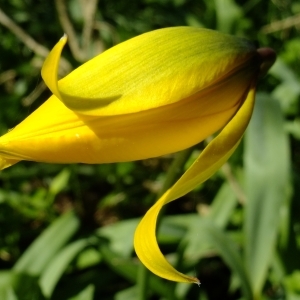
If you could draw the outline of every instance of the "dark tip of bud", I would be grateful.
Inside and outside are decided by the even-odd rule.
[[[270,48],[260,48],[256,50],[261,60],[260,71],[260,75],[262,76],[266,75],[266,74],[276,60],[276,54],[274,50]]]

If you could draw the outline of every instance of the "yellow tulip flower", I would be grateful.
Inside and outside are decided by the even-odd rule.
[[[108,50],[84,64],[59,81],[56,79],[61,52],[67,40],[66,36],[62,37],[47,57],[42,69],[42,77],[53,94],[46,102],[16,127],[0,138],[0,170],[23,160],[53,163],[82,163],[95,164],[138,160],[162,155],[174,152],[193,146],[217,131],[223,129],[209,144],[193,164],[171,189],[164,194],[147,213],[137,228],[134,241],[136,252],[141,261],[154,273],[161,277],[180,282],[190,282],[199,283],[198,279],[184,275],[173,268],[162,255],[157,244],[155,232],[157,217],[162,206],[184,195],[211,176],[229,157],[237,147],[251,117],[254,100],[256,81],[261,73],[265,73],[275,60],[275,53],[269,49],[256,49],[253,44],[246,40],[210,30],[187,27],[175,27],[153,31],[131,39]]]

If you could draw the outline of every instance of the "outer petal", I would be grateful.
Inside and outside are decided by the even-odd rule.
[[[43,78],[46,83],[48,87],[55,96],[68,106],[74,106],[79,108],[82,107],[85,109],[93,109],[96,104],[97,108],[107,105],[115,99],[107,99],[103,98],[103,99],[98,98],[97,102],[92,100],[88,98],[80,97],[81,96],[74,97],[70,95],[64,93],[59,90],[57,75],[58,75],[59,62],[62,50],[65,45],[67,41],[67,37],[65,34],[54,47],[49,54],[46,59],[43,65],[41,73]]]
[[[221,80],[229,74],[252,64],[250,61],[256,57],[256,50],[252,44],[246,40],[210,30],[187,27],[175,27],[153,31],[131,39],[108,50],[78,68],[57,83],[56,82],[58,62],[66,37],[62,38],[52,51],[43,66],[42,75],[46,83],[55,95],[68,107],[74,111],[87,115],[103,116],[124,114],[152,109],[180,101]],[[257,69],[257,64],[253,66],[253,70]]]
[[[184,195],[192,190],[198,185],[206,180],[215,173],[230,156],[234,151],[238,145],[251,117],[253,109],[255,93],[255,88],[253,84],[250,90],[246,100],[238,112],[214,140],[210,142],[193,164],[186,172],[176,183],[173,187],[166,192],[150,209],[139,224],[135,233],[134,242],[136,252],[141,261],[147,268],[160,277],[179,282],[188,282],[199,283],[199,279],[182,274],[174,269],[167,261],[162,254],[158,246],[156,238],[156,224],[158,215],[162,207],[166,204]]]
[[[67,35],[65,34],[54,47],[49,54],[44,62],[41,72],[42,77],[46,83],[48,87],[55,96],[60,99],[61,97],[58,86],[57,81],[57,77],[59,65],[59,59],[63,48],[67,41]]]
[[[46,162],[67,163],[81,162],[86,163],[103,163],[135,160],[157,156],[181,150],[194,145],[221,128],[229,121],[238,109],[249,87],[249,83],[254,75],[246,69],[233,74],[224,80],[197,93],[181,101],[157,108],[130,114],[102,117],[78,115],[69,109],[54,95],[19,125],[5,135],[0,138],[0,154],[3,158],[18,160],[29,160]]]
[[[224,126],[236,112],[252,79],[256,74],[260,64],[257,54],[252,45],[244,40],[209,30],[182,27],[163,29],[148,33],[125,42],[105,52],[77,69],[57,83],[58,60],[66,40],[65,35],[57,44],[45,62],[42,72],[44,78],[54,95],[24,121],[0,139],[0,152],[3,168],[18,160],[28,160],[59,163],[102,163],[137,160],[175,152],[194,145]]]

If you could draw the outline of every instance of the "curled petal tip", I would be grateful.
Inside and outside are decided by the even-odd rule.
[[[61,38],[60,40],[67,40],[68,38],[67,34],[65,32],[64,34]]]
[[[261,60],[260,71],[260,75],[263,76],[265,75],[274,63],[276,60],[276,54],[274,50],[270,48],[260,48],[256,50]]]

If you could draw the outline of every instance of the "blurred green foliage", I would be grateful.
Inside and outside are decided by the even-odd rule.
[[[18,0],[6,1],[0,0],[0,134],[12,128],[43,102],[50,94],[43,84],[39,72],[47,52],[66,31],[69,36],[69,49],[63,50],[66,61],[62,75],[91,57],[120,42],[144,32],[163,27],[183,25],[211,28],[255,40],[260,45],[274,48],[279,58],[268,76],[260,82],[255,111],[243,143],[230,160],[213,178],[182,199],[168,206],[157,237],[162,250],[173,264],[182,271],[198,276],[202,283],[201,287],[167,282],[150,274],[146,275],[134,255],[132,241],[134,231],[139,219],[155,201],[171,168],[174,155],[135,162],[109,165],[53,165],[22,162],[0,173],[0,300],[63,299],[114,299],[118,300],[137,299],[199,299],[203,300],[228,299],[277,299],[300,300],[300,112],[299,107],[300,83],[300,5],[298,1],[218,0],[144,0],[140,1],[108,0],[72,0],[68,1]],[[199,145],[193,148],[178,177],[203,147]]]

